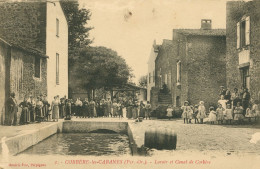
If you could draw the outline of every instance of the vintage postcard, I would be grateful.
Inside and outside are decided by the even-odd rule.
[[[260,1],[256,0],[0,0],[0,169],[23,169],[27,168],[60,169],[88,168],[92,169],[159,169],[179,168],[212,169],[259,169],[260,163],[260,12]]]

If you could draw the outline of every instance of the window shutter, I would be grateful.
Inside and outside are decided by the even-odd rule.
[[[245,36],[246,41],[246,45],[250,45],[250,16],[246,17],[246,27],[245,29],[246,33],[245,31],[246,38]]]
[[[237,25],[237,49],[241,48],[240,47],[240,22],[238,22]]]

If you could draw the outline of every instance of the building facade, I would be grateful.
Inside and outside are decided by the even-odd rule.
[[[39,95],[47,92],[47,59],[48,57],[44,54],[38,51],[33,50],[29,48],[20,47],[20,46],[13,44],[7,42],[0,38],[0,75],[1,73],[0,89],[1,93],[0,98],[0,124],[4,124],[6,118],[5,111],[5,102],[8,97],[9,99],[10,92],[14,92],[16,94],[16,98],[18,102],[22,101],[25,96],[29,96],[30,94],[38,96]]]
[[[0,28],[0,36],[8,42],[16,44],[20,46],[32,48],[37,50],[50,57],[47,61],[47,93],[48,99],[53,99],[53,96],[58,95],[63,96],[68,94],[68,26],[67,21],[62,8],[59,1],[33,1],[27,2],[10,2],[1,3],[0,8],[0,15],[1,19]],[[40,76],[38,80],[42,80]]]
[[[150,101],[151,99],[151,91],[152,87],[155,87],[155,60],[157,56],[158,52],[159,45],[156,45],[156,41],[154,40],[153,46],[152,46],[148,62],[147,61],[148,67],[147,84],[147,101]]]
[[[48,1],[33,1],[27,2],[10,2],[8,1],[0,3],[0,36],[1,40],[0,57],[0,68],[1,80],[0,88],[1,94],[0,101],[1,119],[4,120],[4,107],[5,101],[9,96],[11,92],[15,92],[18,103],[22,100],[24,96],[29,95],[37,96],[41,94],[46,94],[50,102],[55,94],[61,96],[68,95],[68,27],[67,22],[59,1],[52,2]]]
[[[179,107],[187,100],[192,104],[197,104],[201,101],[205,101],[207,108],[210,105],[215,105],[219,99],[219,87],[226,84],[226,66],[225,62],[226,44],[226,34],[224,29],[211,29],[211,20],[201,20],[201,29],[177,29],[173,30],[173,37],[172,41],[164,41],[161,48],[160,47],[155,63],[156,77],[155,85],[157,89],[161,89],[165,83],[170,92],[172,97],[172,105]]]
[[[240,1],[227,2],[227,15],[226,19],[227,39],[227,56],[226,60],[227,62],[226,66],[227,72],[227,87],[231,89],[244,87],[249,89],[251,96],[252,100],[260,99],[260,55],[259,57],[260,49],[260,44],[259,39],[260,35],[260,31],[259,29],[260,25],[259,21],[260,15],[259,11],[260,7],[260,2],[255,0],[247,2]]]

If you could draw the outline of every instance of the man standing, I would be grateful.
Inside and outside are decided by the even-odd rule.
[[[17,118],[18,106],[17,102],[15,98],[15,93],[12,92],[10,95],[10,96],[6,103],[7,111],[8,116],[7,125],[16,125],[17,121]]]

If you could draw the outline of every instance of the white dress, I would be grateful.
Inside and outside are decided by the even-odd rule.
[[[216,121],[216,112],[214,111],[210,111],[209,116],[209,121],[212,122]]]
[[[172,115],[173,109],[171,108],[167,108],[167,115],[165,116],[170,117],[174,116]]]
[[[225,118],[223,119],[228,120],[232,120],[233,118],[233,113],[232,109],[226,109],[225,114],[224,113]]]
[[[222,105],[222,109],[223,107],[226,111],[226,103],[229,101],[227,100],[218,100],[218,103]]]
[[[205,106],[201,106],[201,105],[198,107],[198,111],[197,118],[200,119],[206,118],[206,111]]]

